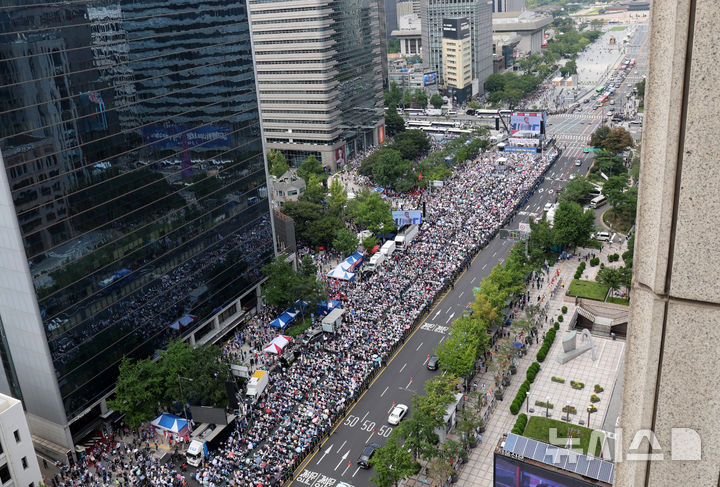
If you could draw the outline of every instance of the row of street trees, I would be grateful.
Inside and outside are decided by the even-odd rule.
[[[444,103],[443,97],[436,93],[429,98],[423,89],[403,89],[398,86],[396,82],[391,82],[389,89],[384,92],[384,101],[386,107],[394,107],[401,106],[404,108],[427,108],[428,103],[438,110]]]

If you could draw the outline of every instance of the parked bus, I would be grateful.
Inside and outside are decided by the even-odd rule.
[[[427,127],[431,127],[431,121],[411,120],[405,123],[408,128],[421,129]]]
[[[597,87],[596,88],[596,93],[599,94],[603,92],[604,91],[604,87],[605,86],[601,85]]]
[[[408,108],[404,109],[404,111],[407,115],[416,116],[424,116],[425,114],[425,110],[423,109],[419,109]]]
[[[601,195],[599,195],[591,200],[590,204],[590,208],[599,208],[604,205],[607,201],[605,196]]]

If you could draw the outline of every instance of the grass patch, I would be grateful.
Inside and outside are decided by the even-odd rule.
[[[607,302],[609,302],[622,305],[629,306],[629,300],[624,298],[614,297],[611,297],[607,298]]]
[[[604,223],[615,231],[623,234],[627,233],[634,223],[634,214],[632,218],[626,218],[617,214],[611,209],[602,214],[602,218]]]
[[[615,26],[611,28],[610,27],[609,31],[622,31],[626,30],[626,26]]]
[[[306,330],[312,326],[312,322],[308,317],[302,321],[292,325],[287,328],[283,334],[291,336],[294,338],[300,335]]]
[[[579,447],[582,449],[583,453],[599,457],[601,452],[604,436],[601,432],[599,436],[600,441],[595,441],[592,451],[588,452],[590,441],[590,436],[594,430],[581,426],[573,424],[568,424],[567,422],[538,416],[531,416],[525,428],[524,436],[548,443],[549,443],[549,430],[554,427],[557,431],[557,438],[568,438],[571,436],[574,438],[579,438]]]
[[[637,112],[639,113],[643,113],[644,111],[644,107],[638,107]]]
[[[568,295],[601,301],[604,301],[610,288],[607,284],[584,280],[574,279],[571,283],[568,290]]]

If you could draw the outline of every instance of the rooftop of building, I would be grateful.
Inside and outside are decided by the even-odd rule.
[[[20,401],[10,396],[5,395],[0,393],[0,413],[4,412],[13,406],[20,403]]]

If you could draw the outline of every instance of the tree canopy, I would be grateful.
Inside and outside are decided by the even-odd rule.
[[[558,245],[583,246],[588,242],[594,229],[594,212],[591,210],[584,211],[579,204],[567,201],[562,201],[555,212],[553,229],[555,234],[555,240]]]
[[[355,224],[362,228],[364,228],[375,234],[386,233],[392,233],[395,229],[391,209],[389,203],[383,199],[379,193],[375,192],[371,192],[365,189],[355,196],[357,197],[348,203],[348,212]]]
[[[309,183],[311,174],[319,177],[323,183],[328,177],[328,175],[325,171],[321,163],[315,156],[311,154],[301,163],[297,170],[297,175],[308,183]]]
[[[267,158],[269,169],[270,174],[278,178],[279,178],[289,170],[289,167],[287,163],[284,155],[278,150],[270,150],[267,154]]]

